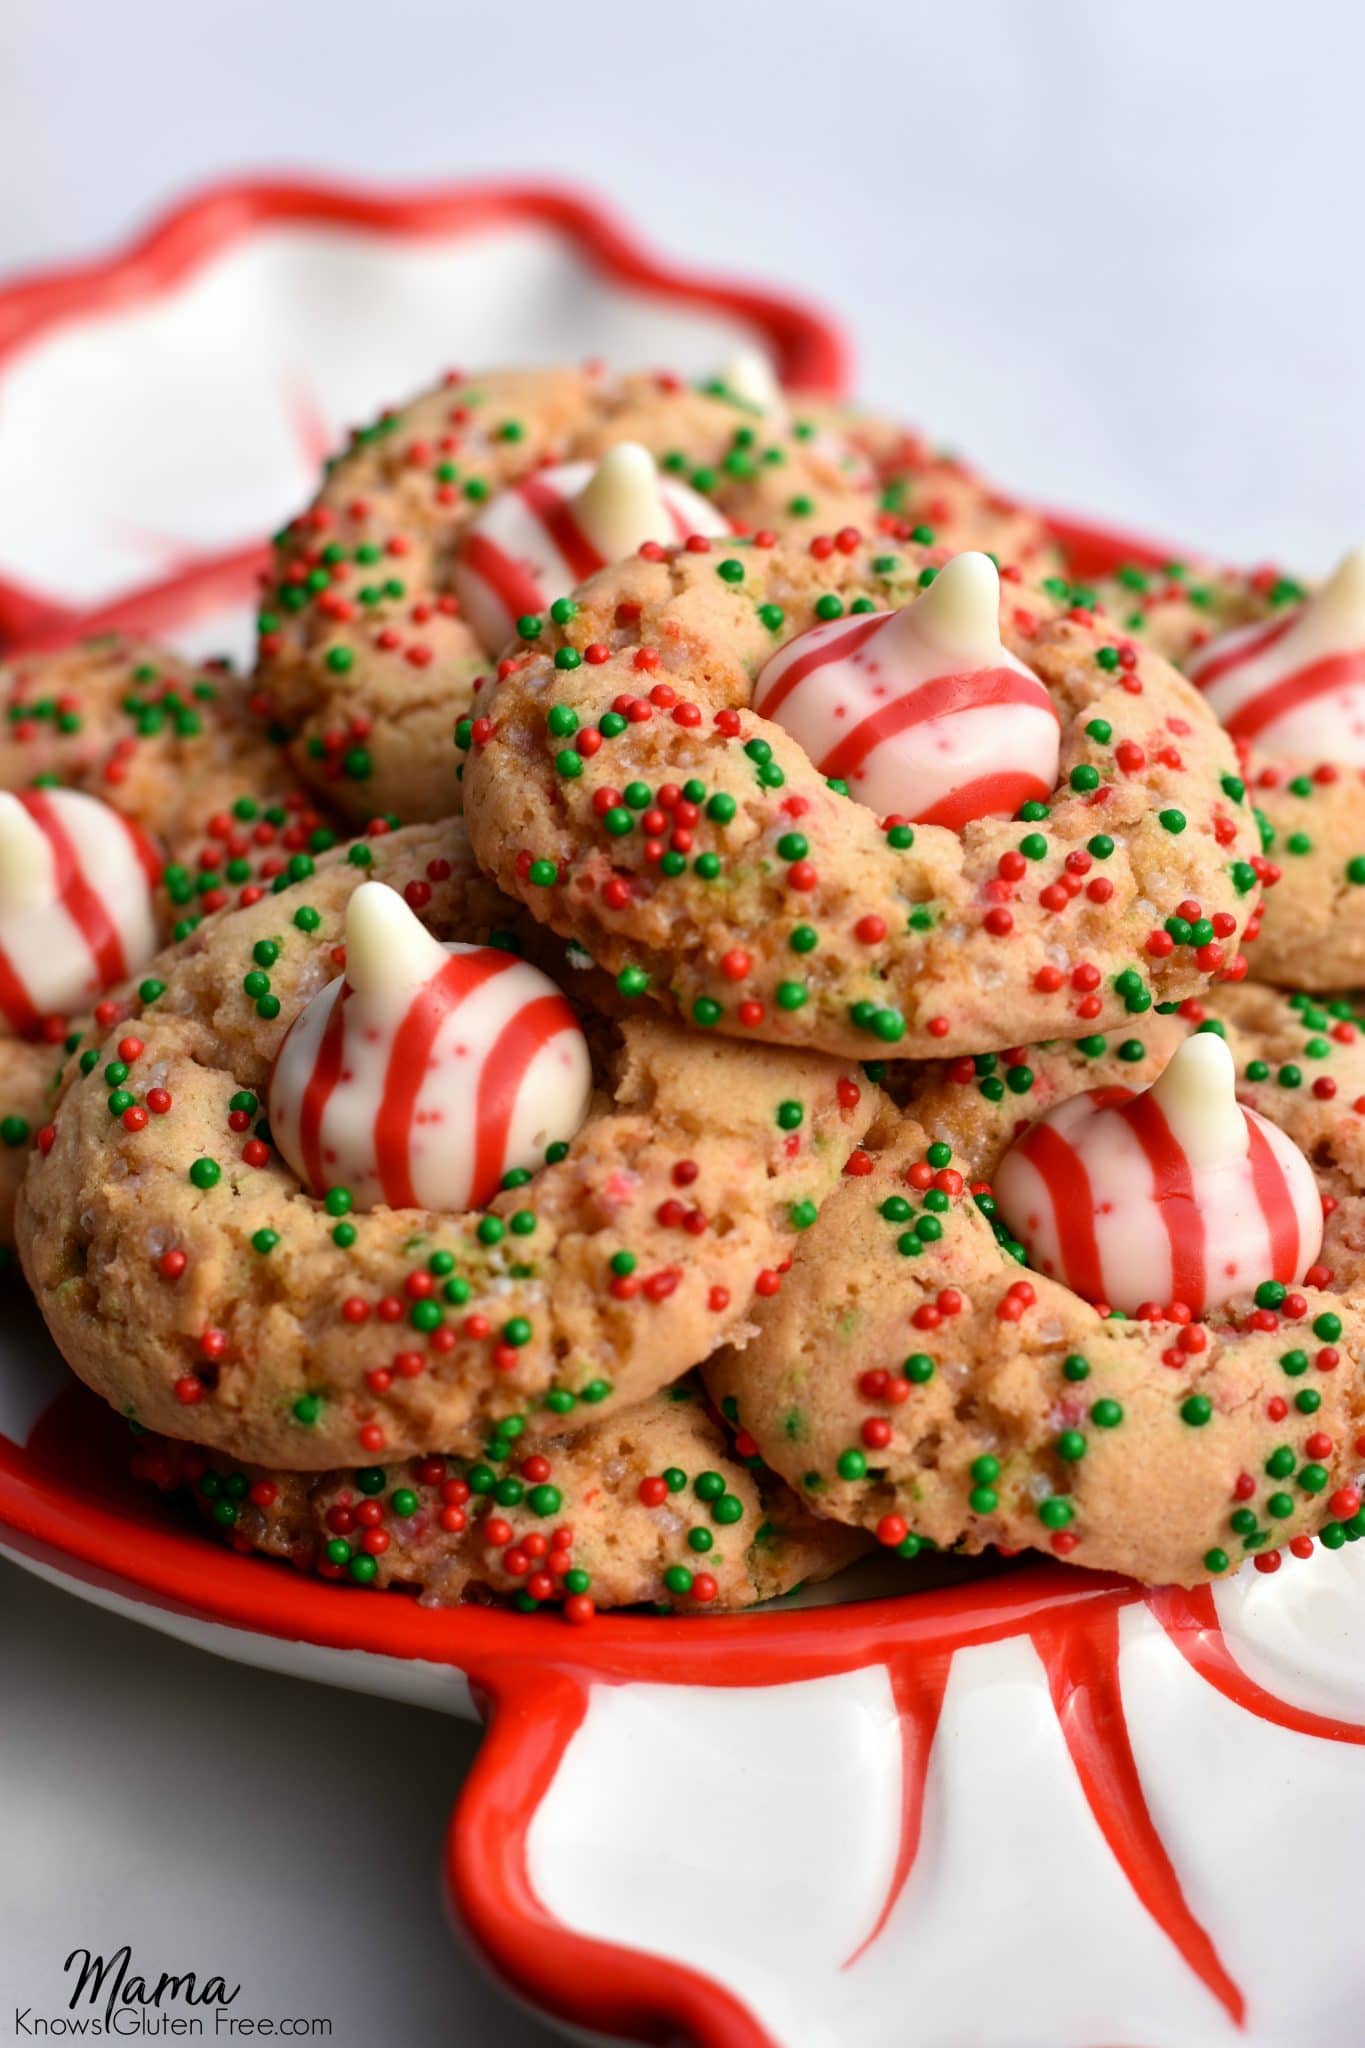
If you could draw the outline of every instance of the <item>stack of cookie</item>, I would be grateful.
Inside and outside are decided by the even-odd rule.
[[[357,1584],[561,1607],[570,1619],[641,1601],[692,1614],[743,1606],[838,1569],[862,1548],[1043,1549],[1073,1562],[1186,1583],[1362,1532],[1365,1056],[1349,1004],[1241,985],[1271,863],[1226,718],[1263,698],[1303,753],[1302,670],[1320,720],[1340,715],[1342,579],[1266,626],[1253,579],[1232,580],[1202,609],[1179,578],[1078,593],[1040,523],[881,422],[805,411],[745,361],[708,386],[562,370],[455,379],[359,435],[278,542],[249,704],[277,745],[259,791],[194,814],[195,856],[148,795],[143,816],[174,864],[143,861],[137,951],[49,990],[20,854],[55,799],[26,796],[0,824],[0,952],[32,1000],[11,1031],[66,1047],[18,1204],[23,1266],[64,1355],[136,1429],[135,1469],[162,1488],[186,1487],[227,1540]],[[32,669],[9,680],[14,734],[53,725],[62,685]],[[1244,637],[1201,653],[1203,695],[1152,644],[1185,658],[1216,610]],[[92,882],[109,923],[128,925],[129,861]],[[1332,974],[1301,930],[1262,971]],[[80,924],[50,835],[41,891]]]

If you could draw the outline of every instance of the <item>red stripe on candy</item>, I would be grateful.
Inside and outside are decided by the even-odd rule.
[[[956,831],[975,820],[991,816],[1012,817],[1025,802],[1045,800],[1052,793],[1052,785],[1035,776],[1019,771],[1011,771],[985,775],[954,789],[929,808],[916,814],[915,823],[941,826]]]
[[[43,1020],[30,999],[27,988],[5,951],[0,947],[0,1009],[16,1034],[27,1036],[37,1031]]]
[[[1088,1171],[1074,1147],[1052,1127],[1042,1121],[1032,1125],[1017,1147],[1042,1181],[1054,1214],[1065,1281],[1078,1293],[1090,1301],[1103,1301],[1107,1295],[1095,1228],[1095,1202]]]
[[[1253,697],[1226,716],[1223,722],[1234,738],[1253,739],[1283,715],[1346,686],[1365,682],[1365,649],[1330,656],[1299,670]]]
[[[466,568],[485,582],[513,620],[538,612],[543,601],[542,589],[513,557],[482,534],[472,531],[463,544],[461,555]]]
[[[160,885],[164,866],[163,859],[151,836],[135,820],[116,813],[120,817],[150,888],[154,890]]]
[[[801,645],[799,640],[792,642],[789,651],[794,656],[788,664],[775,672],[770,686],[765,691],[760,677],[760,694],[755,698],[754,711],[766,718],[774,718],[781,704],[808,675],[830,663],[850,659],[887,621],[887,614],[865,616],[851,621],[842,633],[833,635],[803,653],[794,652]]]
[[[1271,1252],[1270,1278],[1291,1284],[1298,1276],[1301,1243],[1299,1218],[1284,1169],[1264,1132],[1251,1116],[1246,1116],[1250,1144],[1249,1150],[1254,1192],[1269,1233]]]
[[[57,885],[62,906],[77,926],[96,965],[102,987],[108,987],[126,974],[127,967],[121,939],[102,899],[81,868],[77,849],[49,796],[43,791],[26,793],[20,800],[46,835],[53,852]]]
[[[917,725],[967,711],[1013,704],[1048,710],[1055,719],[1056,715],[1040,683],[1015,671],[1001,668],[938,677],[880,707],[843,737],[817,765],[824,776],[844,780],[852,779],[878,745]]]
[[[605,566],[605,559],[593,547],[577,523],[572,503],[538,477],[530,476],[517,487],[519,496],[540,522],[558,552],[570,569],[574,583],[581,582]]]
[[[686,540],[695,529],[691,519],[685,510],[675,502],[666,490],[661,492],[661,497],[673,528],[675,538],[681,541]]]
[[[1297,614],[1292,614],[1267,625],[1238,645],[1213,656],[1205,665],[1196,668],[1191,678],[1200,690],[1206,690],[1223,676],[1256,658],[1278,642],[1296,621]]]
[[[321,1126],[327,1104],[340,1077],[345,1033],[345,999],[349,992],[344,982],[338,990],[327,1019],[299,1110],[300,1144],[308,1184],[315,1195],[321,1196],[327,1190],[321,1143]]]
[[[1172,1275],[1172,1298],[1189,1306],[1196,1315],[1202,1311],[1206,1292],[1205,1225],[1196,1200],[1191,1165],[1150,1090],[1136,1095],[1117,1110],[1133,1133],[1151,1165],[1153,1180],[1151,1194],[1168,1237]]]
[[[509,1019],[486,1059],[479,1080],[476,1116],[476,1148],[470,1206],[481,1206],[496,1191],[503,1175],[508,1135],[518,1096],[531,1060],[562,1032],[578,1030],[574,1013],[563,995],[553,994],[534,999]]]
[[[394,1207],[418,1207],[411,1178],[410,1145],[415,1109],[437,1036],[453,1011],[481,986],[518,965],[516,956],[486,951],[476,955],[451,955],[443,967],[416,993],[393,1038],[379,1107],[373,1124],[377,1172],[386,1203]]]

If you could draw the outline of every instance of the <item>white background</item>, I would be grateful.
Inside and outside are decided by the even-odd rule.
[[[738,0],[728,9],[530,1],[475,10],[451,1],[237,0],[220,8],[183,0],[0,0],[0,273],[99,250],[194,182],[230,171],[296,169],[415,181],[481,173],[560,175],[611,197],[665,252],[793,287],[841,310],[857,342],[865,391],[980,459],[1016,491],[1223,554],[1315,571],[1365,530],[1362,17],[1328,0],[1284,6],[1059,0],[971,5]],[[445,1719],[236,1670],[136,1631],[0,1569],[0,2039],[20,2004],[48,1995],[67,1947],[129,1939],[183,1968],[196,1959],[249,1977],[257,2010],[331,2013],[339,2048],[426,2043],[517,2048],[549,2038],[488,1988],[443,1932],[436,1877],[440,1832],[474,1738]]]

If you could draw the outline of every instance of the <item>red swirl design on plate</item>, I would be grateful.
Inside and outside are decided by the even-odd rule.
[[[710,2048],[774,2048],[770,2036],[726,1988],[683,1966],[578,1935],[540,1905],[527,1874],[526,1833],[585,1714],[591,1685],[629,1682],[729,1686],[780,1685],[883,1665],[902,1723],[901,1833],[895,1870],[877,1918],[845,1969],[876,1945],[916,1864],[929,1759],[954,1655],[987,1644],[1027,1637],[1040,1653],[1063,1735],[1090,1810],[1141,1906],[1235,2021],[1244,1999],[1183,1893],[1181,1875],[1151,1816],[1128,1735],[1119,1676],[1119,1614],[1143,1601],[1191,1667],[1224,1697],[1268,1724],[1313,1739],[1365,1745],[1365,1726],[1294,1706],[1248,1677],[1227,1646],[1211,1589],[1147,1591],[1127,1581],[1042,1564],[896,1598],[819,1609],[688,1621],[606,1615],[579,1635],[555,1621],[474,1608],[428,1611],[395,1595],[362,1595],[212,1547],[198,1531],[127,1481],[123,1426],[84,1390],[73,1387],[49,1408],[24,1450],[0,1437],[0,1517],[10,1546],[81,1580],[163,1608],[287,1639],[451,1665],[467,1674],[492,1725],[448,1836],[448,1875],[463,1914],[494,1961],[521,1991],[573,2023],[653,2038],[668,2025]]]
[[[563,239],[587,267],[631,293],[667,304],[710,308],[741,322],[772,351],[778,377],[787,387],[830,397],[843,396],[851,380],[851,353],[837,326],[796,298],[678,267],[649,250],[610,209],[564,185],[524,183],[476,183],[381,191],[306,179],[260,179],[216,184],[166,215],[129,246],[100,261],[37,273],[0,289],[0,366],[59,326],[167,297],[208,263],[252,235],[285,225],[401,241],[456,241],[504,229],[542,228]],[[92,608],[78,608],[0,575],[0,647],[46,650],[95,631],[159,632],[207,611],[248,601],[269,553],[263,541],[185,556],[172,574]],[[290,372],[285,395],[291,415],[298,416],[296,373]],[[306,431],[315,442],[318,422],[309,419]]]

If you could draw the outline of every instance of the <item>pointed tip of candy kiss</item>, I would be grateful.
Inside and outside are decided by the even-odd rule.
[[[1305,618],[1311,616],[1318,620],[1332,619],[1340,622],[1343,630],[1354,635],[1365,635],[1365,544],[1361,544],[1346,553],[1317,592],[1309,598],[1304,609]]]
[[[601,555],[612,561],[632,554],[646,541],[665,541],[672,537],[672,527],[653,456],[639,443],[622,442],[606,452],[575,499],[573,509],[577,525]]]
[[[1236,1068],[1231,1052],[1222,1037],[1215,1032],[1197,1032],[1180,1046],[1151,1088],[1151,1095],[1192,1164],[1198,1167],[1214,1165],[1244,1156],[1248,1143],[1244,1113],[1236,1097]]]
[[[763,414],[776,411],[782,407],[782,393],[768,358],[757,348],[744,347],[735,351],[723,365],[718,375],[718,381],[730,397]]]
[[[997,566],[986,553],[968,550],[946,562],[920,596],[898,614],[904,630],[917,641],[928,644],[954,662],[984,667],[1006,658],[999,631],[1000,584]]]
[[[0,792],[0,910],[17,910],[31,908],[49,896],[53,887],[52,855],[44,834],[18,797],[11,792]]]
[[[444,947],[428,932],[400,894],[383,882],[364,881],[351,897],[346,914],[346,981],[358,995],[379,995],[418,987],[443,966],[448,956]]]

